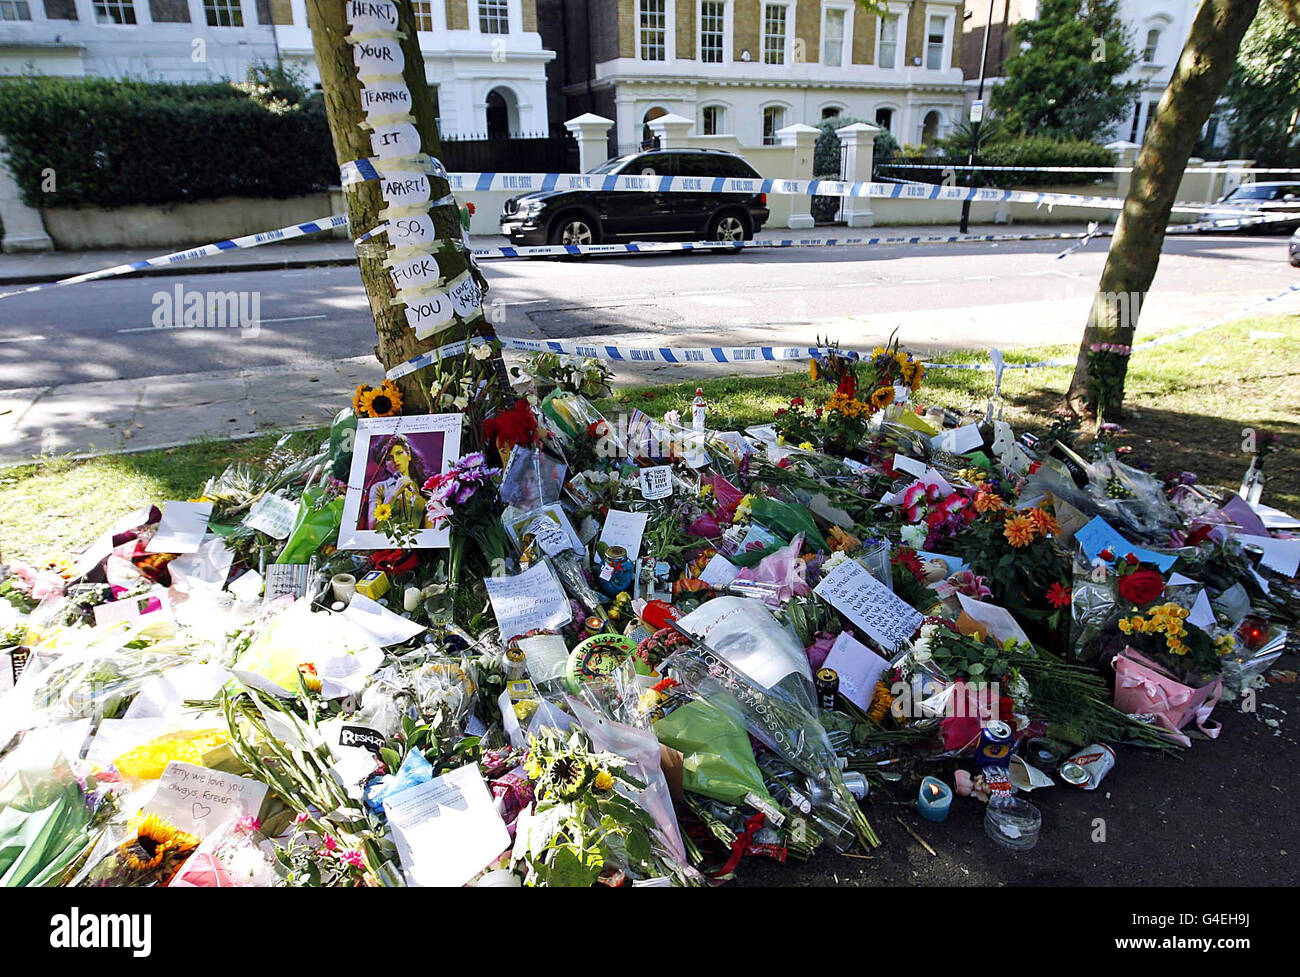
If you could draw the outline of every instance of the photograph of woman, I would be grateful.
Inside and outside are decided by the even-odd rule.
[[[425,508],[427,501],[423,486],[428,477],[441,466],[443,434],[439,432],[413,435],[396,434],[372,439],[363,506],[356,526],[358,530],[376,529],[389,520],[428,529],[428,517]],[[437,460],[432,471],[425,461],[426,456]]]

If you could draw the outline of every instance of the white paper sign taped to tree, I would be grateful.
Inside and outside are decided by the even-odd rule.
[[[398,13],[396,5],[388,0],[348,0],[345,11],[346,20],[358,33],[362,32],[398,29]]]
[[[438,285],[441,281],[441,271],[432,252],[392,263],[387,270],[395,291],[400,292]]]
[[[431,199],[432,185],[426,174],[411,172],[398,172],[386,175],[379,181],[380,194],[388,207],[411,206],[427,203]]]
[[[413,104],[411,93],[406,84],[399,82],[372,82],[363,87],[360,92],[362,109],[367,118],[407,114],[411,112]]]
[[[891,591],[856,561],[848,560],[833,569],[814,590],[815,594],[829,603],[887,650],[894,650],[909,640],[922,621],[922,615]]]
[[[432,293],[407,302],[405,312],[407,320],[418,339],[426,338],[452,321],[454,313],[453,304],[446,293]]]
[[[404,57],[399,41],[392,38],[374,38],[358,42],[353,45],[354,63],[361,78],[370,75],[394,75],[402,73],[404,66]]]
[[[390,242],[395,247],[413,247],[434,242],[438,237],[432,218],[428,214],[396,218],[387,222],[386,226]]]
[[[407,121],[393,124],[375,127],[371,134],[371,142],[372,150],[377,157],[387,158],[411,156],[419,153],[421,147],[420,136],[415,126]]]
[[[455,311],[462,319],[468,320],[481,313],[483,290],[469,272],[464,272],[452,281],[448,288],[448,292]]]

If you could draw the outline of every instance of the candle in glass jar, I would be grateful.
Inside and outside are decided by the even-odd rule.
[[[919,789],[917,803],[918,812],[927,820],[941,822],[947,819],[953,795],[952,789],[935,777],[925,776]]]

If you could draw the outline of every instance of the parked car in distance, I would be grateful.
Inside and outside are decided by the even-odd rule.
[[[678,239],[738,241],[754,237],[769,217],[765,194],[697,192],[660,192],[581,190],[535,191],[506,200],[500,220],[501,231],[514,245],[569,244],[577,245],[607,243],[621,239]],[[663,149],[632,154],[612,159],[590,171],[597,175],[760,178],[756,170],[740,156],[725,151],[702,149]]]
[[[1300,267],[1300,228],[1297,228],[1290,239],[1288,248],[1289,252],[1289,259],[1291,266]]]
[[[1300,225],[1300,183],[1279,181],[1241,184],[1215,203],[1216,208],[1237,209],[1271,215],[1293,215],[1295,220],[1283,220],[1242,228],[1246,231],[1260,233],[1275,233],[1289,230]],[[1228,219],[1232,215],[1221,212],[1200,214],[1198,221],[1205,222]]]

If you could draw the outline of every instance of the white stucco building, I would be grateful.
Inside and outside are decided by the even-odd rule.
[[[126,77],[164,81],[189,82],[244,79],[251,63],[284,61],[302,68],[308,84],[318,84],[304,0],[0,0],[0,74],[40,73],[48,75]],[[550,123],[547,111],[545,66],[555,55],[543,48],[536,21],[536,0],[415,0],[414,4],[428,80],[438,91],[441,130],[444,135],[546,133]]]

